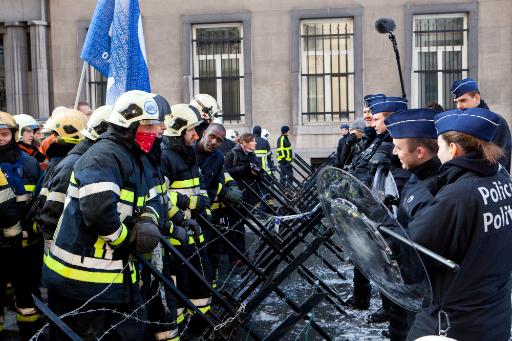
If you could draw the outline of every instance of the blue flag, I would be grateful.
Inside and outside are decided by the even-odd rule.
[[[81,55],[82,59],[94,67],[108,79],[107,88],[107,104],[112,105],[119,96],[128,90],[139,90],[150,91],[150,84],[140,11],[138,0],[99,0],[95,10],[91,24],[88,31]]]

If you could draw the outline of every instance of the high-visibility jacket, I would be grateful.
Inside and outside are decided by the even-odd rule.
[[[277,157],[278,162],[291,162],[292,160],[292,151],[291,144],[287,136],[285,135],[281,135],[278,139],[277,143],[277,147],[276,151]]]
[[[268,173],[269,173],[272,168],[274,168],[273,160],[272,155],[271,148],[267,140],[264,139],[260,136],[256,136],[256,149],[254,152],[257,158],[257,162],[260,167]]]
[[[162,147],[161,165],[163,173],[167,178],[169,182],[168,194],[169,196],[169,207],[168,216],[173,223],[179,226],[185,225],[187,219],[193,218],[194,210],[210,210],[210,207],[199,207],[200,200],[200,196],[208,196],[206,189],[200,179],[201,175],[196,160],[194,150],[190,147],[186,147],[180,144],[175,137],[168,137],[164,136]],[[182,245],[178,240],[171,238],[170,241],[172,245]],[[189,244],[195,244],[194,237],[189,237]],[[204,242],[204,234],[199,237],[199,242]]]
[[[153,207],[154,203],[149,198],[150,186],[143,172],[143,154],[134,142],[124,141],[110,126],[108,131],[99,138],[94,145],[89,148],[76,163],[74,171],[71,176],[63,213],[57,227],[54,238],[54,242],[44,260],[43,279],[50,290],[57,291],[63,296],[82,301],[86,300],[103,291],[105,292],[94,299],[96,303],[125,303],[138,301],[139,295],[135,268],[129,258],[129,252],[127,246],[134,219],[145,207]]]
[[[92,140],[86,138],[71,150],[67,156],[61,160],[45,178],[46,182],[45,187],[45,192],[46,196],[41,209],[37,212],[36,223],[43,233],[43,237],[47,240],[51,240],[56,229],[59,218],[63,212],[66,195],[72,173],[76,162],[93,144]]]
[[[4,238],[14,237],[20,233],[21,233],[21,229],[20,220],[18,214],[18,206],[16,202],[16,196],[14,192],[10,186],[4,173],[0,169],[0,215],[3,219],[0,219],[0,247],[2,246],[2,242]]]

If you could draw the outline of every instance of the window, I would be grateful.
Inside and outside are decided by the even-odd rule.
[[[87,82],[86,97],[88,102],[91,106],[91,108],[95,109],[101,106],[106,104],[107,78],[105,77],[98,71],[92,66],[88,65],[87,72]]]
[[[244,68],[243,45],[243,27],[241,23],[193,25],[192,36],[193,94],[206,93],[216,98],[223,111],[222,118],[224,123],[241,123],[244,119]]]
[[[451,84],[455,80],[467,77],[469,72],[468,63],[468,33],[467,14],[461,13],[453,14],[425,15],[415,15],[413,25],[412,81],[412,91],[411,98],[414,106],[423,107],[434,101],[440,104],[446,109],[454,108],[453,98],[450,92]]]
[[[349,18],[341,19],[307,20],[301,20],[301,71],[300,69],[301,79],[300,83],[302,124],[340,122],[349,120],[349,114],[354,114],[354,44],[353,19]]]
[[[6,99],[5,76],[5,61],[3,36],[4,35],[0,34],[0,111],[6,111],[7,109]]]

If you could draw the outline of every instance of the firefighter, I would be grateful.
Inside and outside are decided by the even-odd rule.
[[[206,94],[196,94],[191,100],[189,104],[190,105],[197,109],[200,114],[201,118],[201,122],[196,127],[196,131],[199,137],[201,137],[208,126],[211,123],[216,119],[219,120],[218,116],[222,116],[222,110],[219,105],[217,101],[213,96]]]
[[[216,123],[211,123],[204,133],[202,138],[194,145],[197,160],[201,173],[209,198],[212,203],[212,215],[214,222],[220,225],[226,225],[224,210],[218,212],[224,206],[220,200],[226,200],[234,204],[238,204],[242,199],[242,194],[233,178],[224,169],[224,156],[218,149],[225,137],[226,131],[223,125]],[[208,245],[207,252],[212,268],[214,275],[214,288],[217,275],[222,243],[216,235],[208,229],[205,230],[206,242]]]
[[[262,137],[262,130],[261,126],[255,126],[253,129],[253,133],[255,137],[256,141],[256,149],[254,152],[257,158],[257,163],[263,170],[269,174],[271,174],[271,171],[274,167],[271,148],[269,144],[268,140]]]
[[[276,150],[277,158],[281,172],[281,183],[286,186],[289,185],[293,185],[293,170],[291,162],[293,158],[293,154],[291,144],[288,137],[290,129],[288,126],[281,126],[281,134],[277,141],[277,148]]]
[[[48,179],[45,179],[47,184],[45,187],[48,191],[47,198],[37,216],[36,221],[37,227],[43,234],[45,241],[52,241],[53,237],[59,218],[62,213],[72,171],[77,160],[91,147],[98,137],[106,131],[108,126],[106,121],[112,110],[112,106],[102,106],[94,111],[87,122],[87,126],[81,132],[85,138],[73,147],[65,158],[55,166],[54,170],[48,174]]]
[[[211,216],[209,199],[204,185],[201,181],[195,153],[192,147],[198,137],[195,128],[200,122],[200,115],[196,108],[187,104],[176,104],[171,107],[171,113],[165,116],[165,128],[162,145],[162,158],[161,163],[163,172],[169,181],[169,192],[170,202],[169,217],[174,224],[183,227],[189,231],[191,235],[186,244],[172,237],[170,241],[190,262],[203,276],[207,281],[212,282],[212,273],[210,264],[204,247],[205,239],[202,228],[195,218],[199,214],[206,216]],[[176,278],[177,287],[183,292],[200,311],[207,314],[211,307],[211,295],[207,288],[182,263],[172,262],[171,275]],[[188,330],[191,334],[201,334],[203,326],[196,324],[198,318],[194,315]],[[177,319],[181,329],[184,325],[184,308],[180,302],[177,313]]]
[[[457,272],[428,260],[424,261],[431,282],[433,297],[425,302],[424,308],[417,314],[407,339],[413,340],[426,335],[441,335],[458,340],[472,341],[509,340],[511,328],[511,302],[510,295],[512,263],[512,251],[510,247],[512,240],[510,209],[512,205],[511,184],[509,175],[499,171],[499,161],[503,156],[503,150],[493,142],[501,121],[496,114],[484,108],[471,108],[464,110],[451,110],[434,116],[438,139],[438,156],[442,164],[441,172],[431,190],[434,197],[430,204],[425,208],[409,223],[408,230],[413,241],[460,265]]]
[[[139,321],[146,318],[144,309],[137,305],[141,303],[136,270],[130,258],[131,249],[141,254],[153,251],[159,240],[157,201],[149,199],[150,186],[144,173],[144,155],[148,153],[155,141],[157,131],[163,119],[153,95],[143,91],[132,90],[122,94],[116,101],[108,120],[108,128],[76,163],[70,181],[65,206],[54,237],[54,242],[44,260],[43,277],[48,289],[48,302],[51,309],[60,316],[83,307],[94,312],[78,315],[70,314],[63,320],[83,339],[96,339],[114,324],[118,327],[110,331],[109,338],[123,340],[139,340],[143,338],[144,328]],[[136,308],[135,319],[124,319],[123,313],[133,313]],[[56,330],[51,330],[51,340],[61,339]]]
[[[36,138],[35,134],[41,129],[38,123],[32,116],[24,114],[14,115],[13,117],[18,125],[18,144],[19,148],[27,154],[34,157],[39,163],[43,163],[47,157],[42,153],[39,150],[40,141]]]
[[[39,288],[40,274],[38,258],[42,258],[42,253],[38,252],[33,246],[37,238],[32,228],[32,221],[27,217],[32,197],[36,194],[36,185],[43,174],[36,159],[21,151],[17,144],[18,127],[13,117],[8,113],[0,112],[0,167],[8,182],[10,188],[16,197],[16,212],[19,223],[3,231],[7,248],[2,251],[7,253],[14,272],[9,274],[13,282],[16,296],[16,317],[22,338],[27,339],[31,337],[41,324],[40,317],[35,308],[31,295],[40,296]],[[4,276],[1,288],[3,293],[6,278]],[[5,188],[5,194],[10,194],[9,190]]]

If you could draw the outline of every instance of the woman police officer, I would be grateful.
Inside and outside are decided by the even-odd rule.
[[[438,114],[434,118],[437,131],[439,148],[438,157],[442,163],[441,172],[431,189],[435,199],[409,223],[409,230],[412,240],[459,264],[460,270],[456,272],[424,260],[432,285],[433,297],[431,302],[426,302],[425,308],[418,313],[408,336],[409,341],[425,335],[440,334],[459,340],[509,340],[511,325],[510,275],[512,267],[512,186],[508,173],[500,171],[498,161],[502,155],[501,149],[491,142],[500,123],[496,113],[480,108],[453,110]]]

